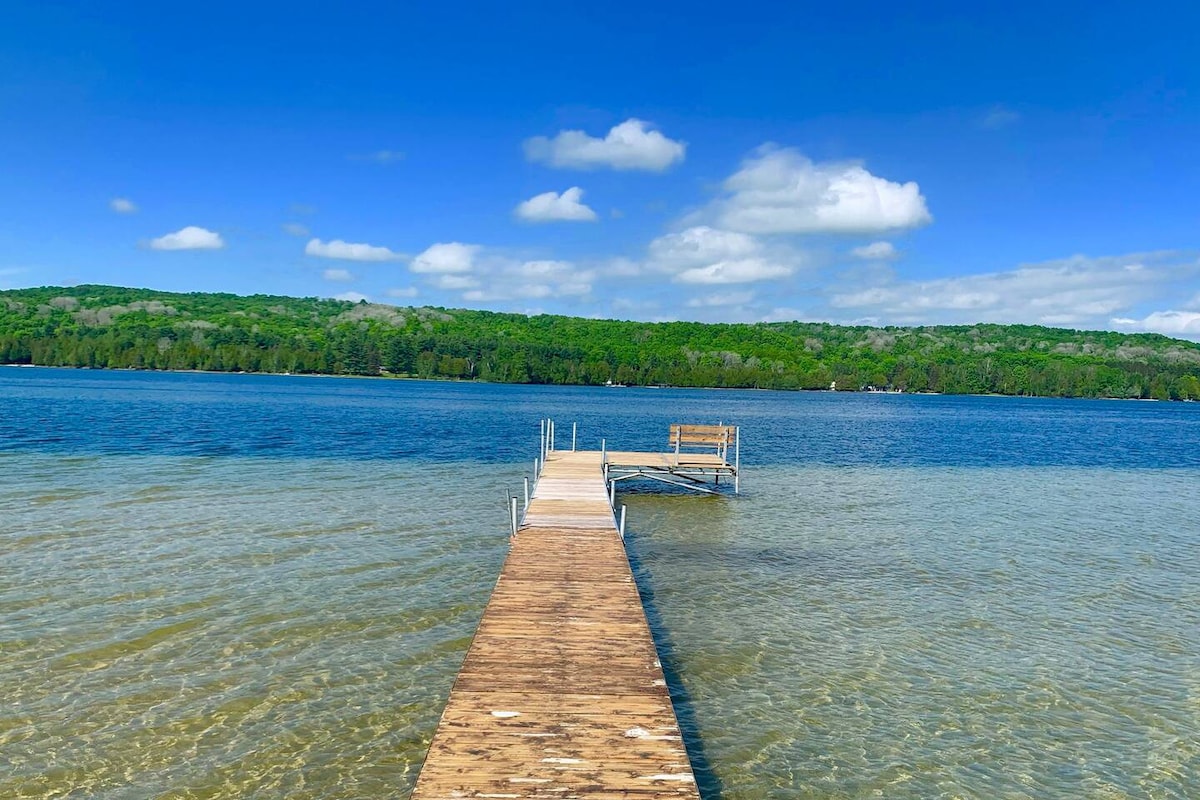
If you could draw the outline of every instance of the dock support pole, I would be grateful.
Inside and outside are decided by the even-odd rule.
[[[609,483],[609,492],[610,506],[615,509],[615,481]]]
[[[548,425],[549,433],[547,447],[547,453],[554,451],[554,442],[555,436],[554,423],[553,419],[548,419]]]
[[[735,427],[735,471],[734,475],[735,483],[735,494],[740,494],[740,427]]]
[[[534,459],[534,471],[533,471],[535,482],[540,478],[540,457]]]
[[[511,499],[511,522],[512,536],[515,537],[518,531],[518,521],[517,498],[518,497],[514,496]]]
[[[572,426],[572,444],[571,451],[574,452],[576,451],[577,427],[577,423],[573,421]]]
[[[620,521],[619,526],[619,531],[621,539],[624,540],[625,534],[626,511],[627,507],[623,504],[621,507]]]
[[[528,508],[530,499],[529,482],[529,478],[525,476],[524,481],[524,500],[523,511],[526,511]]]
[[[539,457],[544,457],[546,446],[546,419],[544,418],[540,420],[540,434]]]
[[[602,455],[602,464],[607,468],[606,439],[602,438],[602,447],[601,451]],[[607,469],[606,470],[607,475]]]

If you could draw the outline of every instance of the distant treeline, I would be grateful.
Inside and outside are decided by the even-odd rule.
[[[1031,326],[995,325],[872,328],[801,322],[748,324],[648,323],[395,306],[306,298],[169,292],[87,285],[2,291],[0,295],[0,362],[78,367],[413,376],[519,383],[666,385],[674,386],[860,390],[869,387],[917,391],[1077,397],[1200,399],[1200,345],[1156,335],[1077,331]]]

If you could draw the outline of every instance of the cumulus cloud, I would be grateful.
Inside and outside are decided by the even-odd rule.
[[[672,274],[675,281],[683,283],[708,284],[746,283],[786,277],[795,270],[785,259],[768,256],[762,243],[747,234],[704,226],[696,226],[683,231],[662,236],[650,242],[647,266],[652,271]]]
[[[594,273],[568,261],[558,260],[517,258],[501,250],[478,245],[453,242],[435,244],[414,258],[410,264],[410,271],[424,275],[427,283],[437,289],[462,292],[463,299],[471,302],[539,298],[582,297],[590,292]]]
[[[353,291],[347,291],[334,296],[334,299],[339,300],[353,302],[357,303],[362,301],[369,300],[368,296],[359,292]]]
[[[595,221],[598,217],[593,210],[581,202],[583,191],[580,187],[572,187],[559,194],[551,191],[537,195],[519,204],[514,213],[521,219],[533,222],[564,221]]]
[[[873,175],[863,165],[853,162],[815,163],[795,150],[764,146],[743,162],[740,169],[723,183],[725,195],[716,201],[710,211],[720,227],[741,232],[767,234],[842,233],[868,233],[919,227],[933,221],[916,182],[898,183]]]
[[[676,268],[698,266],[718,261],[741,258],[757,253],[761,247],[760,243],[751,236],[741,233],[717,229],[707,226],[695,226],[679,232],[667,234],[652,241],[649,246],[651,261],[672,271]]]
[[[412,259],[409,266],[412,272],[437,274],[450,273],[466,273],[473,271],[476,254],[482,249],[479,245],[464,244],[456,242],[434,244]]]
[[[312,238],[305,247],[305,255],[333,259],[366,262],[381,262],[398,260],[404,257],[386,247],[357,243],[351,243],[338,239],[325,242],[317,238]]]
[[[302,224],[292,222],[294,223],[284,223],[281,227],[284,232],[290,235],[303,238],[309,236],[310,232],[308,228]]]
[[[439,289],[455,291],[468,289],[472,289],[480,285],[478,280],[470,275],[456,274],[440,274],[435,276],[432,280],[434,286]]]
[[[415,298],[419,293],[418,288],[410,286],[406,287],[391,288],[385,291],[386,296],[393,298]]]
[[[1116,327],[1133,331],[1155,332],[1167,335],[1189,338],[1200,338],[1200,311],[1164,310],[1153,312],[1141,319],[1131,318],[1114,318],[1110,321]]]
[[[895,258],[898,254],[896,249],[892,243],[887,241],[879,241],[870,244],[854,248],[851,252],[855,257],[867,260],[887,260]]]
[[[489,262],[488,267],[487,283],[464,293],[463,298],[470,302],[576,297],[587,296],[592,289],[593,271],[580,268],[572,262],[560,260],[527,260],[509,259],[499,254],[485,259]]]
[[[898,324],[966,323],[981,322],[1045,324],[1054,326],[1101,327],[1111,324],[1115,315],[1134,323],[1124,311],[1171,290],[1181,282],[1200,272],[1200,266],[1181,253],[1165,252],[1098,258],[1079,256],[1040,264],[1024,265],[1013,270],[922,281],[891,281],[834,292],[829,305]]]
[[[686,143],[669,139],[645,121],[632,118],[610,129],[604,138],[593,137],[580,130],[565,130],[550,138],[538,136],[529,139],[523,144],[527,159],[558,168],[589,169],[603,168],[660,172],[685,159]]]
[[[110,200],[109,205],[110,209],[115,212],[121,214],[132,214],[138,211],[137,205],[130,199],[122,197],[116,197]]]
[[[783,265],[760,258],[751,258],[732,261],[720,262],[702,267],[691,268],[680,272],[675,278],[678,282],[696,284],[724,284],[745,283],[785,277],[791,274],[791,269]]]
[[[323,271],[322,276],[325,280],[337,282],[348,282],[352,281],[356,278],[352,273],[345,269],[327,269]]]
[[[210,250],[223,248],[226,244],[218,233],[196,226],[186,226],[178,231],[150,240],[149,247],[156,250]]]

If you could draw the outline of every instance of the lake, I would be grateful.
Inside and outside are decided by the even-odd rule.
[[[406,796],[507,549],[506,499],[532,471],[541,417],[557,419],[561,449],[577,421],[580,448],[664,449],[670,422],[725,422],[742,426],[742,496],[701,497],[630,485],[618,497],[629,506],[627,545],[707,798],[1200,797],[1200,404],[822,393],[546,387],[278,376],[0,369],[0,797],[191,798],[376,798]]]

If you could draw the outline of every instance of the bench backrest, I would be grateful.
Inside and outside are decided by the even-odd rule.
[[[677,453],[681,447],[700,448],[711,448],[723,455],[736,436],[736,430],[734,426],[719,425],[695,425],[673,424],[670,427],[669,444]]]

